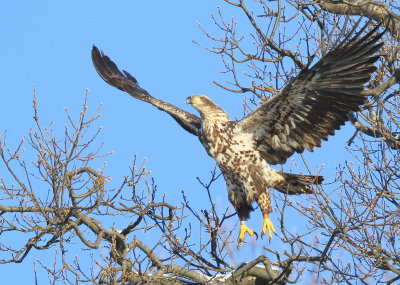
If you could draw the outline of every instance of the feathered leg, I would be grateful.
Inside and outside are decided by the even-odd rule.
[[[275,228],[274,228],[273,224],[269,218],[269,214],[272,212],[270,199],[269,192],[264,192],[258,197],[257,202],[260,207],[263,214],[263,216],[264,222],[263,220],[262,234],[266,234],[268,230],[268,235],[271,240],[274,232],[276,232]]]

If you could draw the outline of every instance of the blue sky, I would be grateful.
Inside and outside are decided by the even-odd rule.
[[[213,26],[209,13],[216,13],[220,1],[149,1],[145,0],[129,1],[9,1],[4,3],[0,12],[1,35],[0,70],[2,103],[0,107],[0,131],[7,130],[8,145],[14,148],[23,136],[34,126],[32,104],[33,84],[37,92],[40,116],[45,125],[54,121],[54,128],[62,133],[66,118],[64,111],[65,106],[76,116],[83,103],[86,89],[89,89],[89,110],[94,111],[103,103],[102,116],[97,126],[102,126],[103,130],[97,142],[104,142],[104,152],[115,152],[101,161],[98,165],[107,164],[106,174],[118,182],[129,171],[128,167],[137,153],[139,162],[147,158],[146,166],[152,173],[160,190],[179,204],[179,192],[184,189],[190,200],[198,202],[199,210],[207,197],[199,193],[200,189],[195,177],[206,180],[215,164],[206,154],[197,139],[183,130],[167,115],[144,103],[138,101],[106,84],[93,69],[90,56],[91,46],[95,44],[114,60],[121,68],[127,70],[137,78],[142,86],[155,96],[190,111],[195,112],[185,102],[186,97],[195,94],[206,94],[227,111],[232,118],[241,117],[242,105],[242,95],[231,94],[215,86],[212,81],[222,81],[231,79],[222,73],[223,66],[218,56],[211,54],[194,44],[192,40],[212,45],[203,35],[195,22],[200,22],[205,28],[219,35],[219,31]],[[317,164],[326,166],[322,174],[332,181],[336,163],[345,159],[345,142],[351,135],[351,129],[346,128],[313,154],[305,154],[313,170]],[[2,277],[4,284],[30,284],[34,281],[32,261],[44,256],[33,251],[23,264],[0,265],[0,272],[10,272]],[[215,193],[222,205],[227,205],[225,184],[221,179]],[[225,7],[225,15],[244,18],[236,11]],[[261,215],[257,212],[252,215],[255,225],[261,226]],[[301,160],[296,155],[296,159],[301,166]],[[47,280],[44,273],[41,280]],[[25,274],[14,275],[17,271]],[[263,252],[252,253],[257,256]],[[33,158],[26,157],[28,162]]]

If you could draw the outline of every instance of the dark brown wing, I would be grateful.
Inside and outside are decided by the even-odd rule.
[[[126,92],[135,98],[149,103],[172,116],[185,130],[197,136],[199,136],[201,124],[201,119],[195,115],[181,109],[173,105],[151,96],[148,92],[140,87],[136,79],[126,71],[121,72],[115,63],[95,46],[93,46],[92,53],[92,61],[98,73],[102,78],[105,81],[109,84],[121,90]]]
[[[349,113],[358,111],[366,99],[362,93],[365,83],[370,80],[371,75],[376,69],[374,64],[380,56],[375,54],[383,44],[377,42],[385,32],[374,36],[379,25],[361,39],[358,34],[348,41],[341,44],[331,51],[310,69],[304,70],[278,95],[261,105],[237,124],[243,131],[252,133],[259,151],[264,159],[271,164],[283,163],[295,152],[301,153],[306,149],[312,151],[314,146],[321,146],[321,140],[327,140],[329,135],[333,135],[336,130],[347,121]]]

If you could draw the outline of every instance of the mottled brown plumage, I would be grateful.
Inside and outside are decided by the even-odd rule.
[[[239,244],[243,241],[245,233],[254,234],[244,223],[253,209],[252,202],[257,201],[264,216],[263,233],[268,231],[270,238],[274,229],[269,217],[272,210],[268,189],[273,188],[287,194],[313,193],[311,184],[320,184],[324,178],[320,176],[312,176],[284,173],[271,168],[265,163],[274,164],[283,163],[295,152],[301,153],[306,149],[312,151],[315,146],[319,147],[322,140],[326,140],[348,120],[348,114],[359,110],[365,99],[363,93],[364,85],[376,69],[374,65],[378,58],[377,52],[382,44],[377,42],[383,34],[374,35],[378,26],[361,38],[359,33],[351,39],[347,39],[320,59],[312,68],[303,70],[284,88],[280,94],[266,101],[240,121],[231,121],[226,113],[206,96],[200,95],[188,97],[187,101],[200,113],[200,118],[152,96],[139,86],[135,78],[125,71],[121,72],[112,61],[94,46],[92,52],[93,62],[100,76],[108,83],[140,100],[147,102],[168,113],[187,131],[197,136],[209,155],[215,159],[227,183],[228,196],[242,222],[239,237]]]

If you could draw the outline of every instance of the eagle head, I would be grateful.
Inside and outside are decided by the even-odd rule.
[[[218,106],[210,99],[207,96],[203,95],[195,95],[187,98],[186,101],[187,104],[191,104],[200,114],[203,118],[213,119],[224,120],[224,121],[229,120],[229,118],[227,114]]]
[[[207,96],[203,95],[196,95],[194,96],[190,96],[186,99],[186,103],[189,104],[190,104],[197,109],[197,107],[201,107],[202,105],[206,105],[210,102],[213,103]]]

